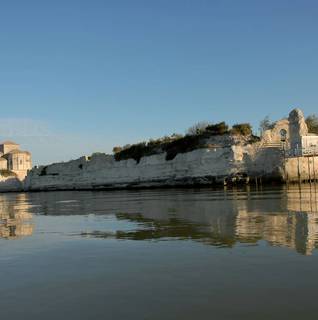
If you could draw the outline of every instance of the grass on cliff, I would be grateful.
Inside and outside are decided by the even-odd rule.
[[[249,142],[252,143],[259,140],[259,138],[252,135],[252,128],[250,124],[246,123],[233,125],[231,129],[229,127],[225,122],[219,122],[221,123],[213,124],[199,123],[191,127],[186,135],[175,134],[154,140],[152,139],[147,142],[146,141],[131,145],[127,145],[123,147],[118,146],[113,148],[114,156],[117,161],[132,159],[136,160],[139,164],[140,159],[145,156],[149,156],[166,152],[166,160],[171,160],[175,158],[177,154],[189,152],[201,148],[208,148],[210,144],[206,141],[211,137],[216,136],[224,136],[226,135],[231,136],[238,135],[246,137],[249,137]]]

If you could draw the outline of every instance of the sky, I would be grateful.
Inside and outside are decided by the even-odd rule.
[[[199,121],[219,122],[224,120],[229,123],[251,122],[257,132],[259,122],[267,115],[274,120],[284,117],[295,107],[301,108],[306,115],[318,112],[318,2],[307,0],[232,0],[40,0],[0,1],[0,140],[14,140],[32,152],[34,164],[42,164],[73,159],[96,152],[111,152],[114,146],[128,144],[175,133],[184,133],[187,128]]]

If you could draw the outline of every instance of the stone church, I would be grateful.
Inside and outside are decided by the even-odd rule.
[[[10,141],[5,141],[0,144],[0,170],[6,170],[10,171],[14,173],[22,180],[27,174],[28,170],[32,170],[32,162],[31,153],[27,151],[20,150],[20,146],[14,142]]]

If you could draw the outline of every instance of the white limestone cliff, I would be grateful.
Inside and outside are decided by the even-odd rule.
[[[157,187],[185,185],[210,185],[232,181],[245,177],[261,177],[265,179],[284,179],[286,175],[286,148],[295,147],[308,132],[303,114],[298,108],[290,113],[289,118],[278,121],[268,130],[263,133],[261,140],[253,143],[248,138],[237,135],[230,135],[214,136],[207,140],[206,147],[189,152],[177,154],[172,160],[166,160],[166,152],[141,158],[139,162],[133,159],[117,161],[114,156],[101,153],[94,154],[90,157],[82,157],[76,160],[33,168],[28,174],[24,182],[24,190],[28,191],[37,190],[67,190],[147,187]]]
[[[32,170],[27,177],[24,185],[27,190],[85,189],[114,188],[153,186],[172,186],[177,185],[222,183],[226,178],[244,174],[246,175],[253,174],[265,176],[277,176],[279,171],[277,164],[280,153],[267,150],[258,150],[256,145],[234,145],[229,147],[215,148],[204,148],[177,155],[173,160],[166,160],[166,153],[141,158],[139,163],[132,159],[116,161],[113,156],[102,154],[95,154],[89,159],[85,157],[65,163],[59,163],[44,167],[40,167]]]

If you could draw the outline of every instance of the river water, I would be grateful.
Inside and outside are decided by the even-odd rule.
[[[315,185],[278,188],[220,190],[204,189],[182,189],[94,192],[56,192],[20,194],[0,194],[0,319],[19,319],[139,319],[218,319],[317,319],[318,300],[318,196]]]

